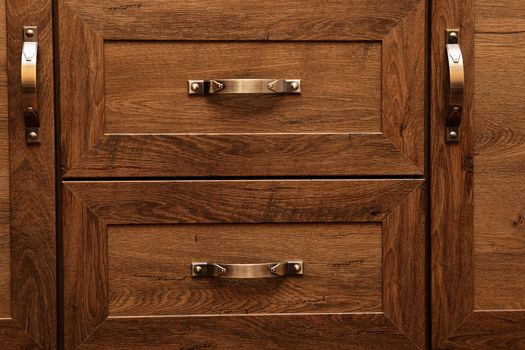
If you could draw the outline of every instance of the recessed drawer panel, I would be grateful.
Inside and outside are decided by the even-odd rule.
[[[422,175],[424,167],[425,69],[425,1],[336,1],[326,4],[313,1],[295,1],[278,4],[273,1],[218,1],[212,5],[199,2],[154,0],[137,4],[104,0],[89,1],[68,0],[59,2],[60,82],[63,174],[66,178],[83,177],[147,177],[343,176]]]
[[[147,226],[110,226],[108,230],[108,260],[109,316],[189,315],[196,314],[204,315],[282,313],[382,311],[382,234],[381,224],[259,224]],[[191,262],[210,262],[244,264],[258,264],[301,260],[304,264],[303,275],[270,277],[238,279],[214,278],[192,278]]]
[[[235,346],[253,348],[296,348],[323,349],[338,348],[342,337],[356,343],[371,342],[378,349],[391,349],[392,344],[408,347],[424,343],[424,257],[425,241],[423,180],[323,180],[313,181],[285,180],[219,181],[65,182],[63,187],[64,283],[64,319],[67,348],[75,348],[81,343],[95,347],[118,348],[125,345],[138,348],[191,347],[231,348]],[[223,337],[222,330],[228,330],[233,336]],[[320,338],[315,336],[318,329],[325,329]],[[195,265],[208,269],[196,271]]]

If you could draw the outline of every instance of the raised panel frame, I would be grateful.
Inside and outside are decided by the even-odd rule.
[[[9,188],[2,195],[1,209],[7,220],[2,217],[2,229],[6,227],[9,238],[9,294],[9,317],[0,318],[0,348],[8,350],[31,349],[55,349],[57,344],[56,281],[56,235],[55,158],[53,40],[52,5],[50,0],[0,0],[0,100],[2,151],[7,151],[1,156],[2,176],[2,190]],[[41,91],[38,97],[42,131],[41,144],[32,148],[26,144],[26,139],[21,100],[20,72],[23,26],[29,23],[38,26],[40,35],[38,84]]]
[[[345,15],[334,11],[340,25],[345,25],[344,29],[327,22],[321,28],[309,14],[304,20],[293,18],[300,26],[287,26],[285,19],[273,18],[279,29],[266,41],[378,41],[382,43],[382,132],[364,133],[298,134],[244,134],[232,136],[227,134],[111,134],[105,132],[104,89],[104,41],[109,40],[247,40],[260,40],[260,30],[254,25],[260,21],[271,28],[264,19],[259,18],[239,29],[234,19],[233,24],[223,23],[224,28],[217,31],[199,29],[198,25],[219,26],[219,22],[212,20],[222,9],[213,8],[208,21],[187,21],[189,17],[174,13],[165,27],[155,27],[161,12],[169,13],[169,1],[133,6],[124,2],[59,0],[61,122],[62,133],[63,175],[68,178],[79,177],[142,177],[146,174],[158,177],[178,176],[189,177],[216,176],[313,176],[420,175],[424,173],[425,76],[426,0],[385,1],[379,8],[354,1],[347,5],[337,5],[358,8],[367,19],[352,17],[346,22],[341,19]],[[181,13],[195,11],[190,3],[182,5]],[[268,16],[287,16],[270,7]],[[129,31],[130,23],[136,23],[137,18],[141,18],[140,25]],[[349,25],[355,21],[362,24],[358,27]],[[242,143],[245,147],[235,147],[233,143]],[[318,27],[316,31],[305,31],[311,27]],[[353,11],[348,11],[348,16],[354,16]]]
[[[197,346],[226,347],[230,338],[217,335],[208,324],[211,317],[218,326],[231,330],[231,336],[246,345],[277,349],[302,342],[310,348],[345,348],[347,341],[362,349],[391,349],[393,344],[401,348],[423,349],[425,345],[425,197],[423,180],[351,180],[199,181],[181,181],[107,182],[63,182],[63,195],[65,342],[65,349],[85,348],[112,349],[135,347],[166,348],[176,345],[186,347]],[[131,317],[108,317],[107,225],[136,224],[254,223],[315,223],[380,222],[383,226],[383,312],[359,313],[258,315],[197,317],[193,316]],[[328,332],[319,339],[318,327]],[[236,327],[242,327],[246,335],[235,332]],[[343,344],[334,334],[347,337]],[[266,331],[264,339],[259,339],[263,327]],[[296,322],[305,326],[297,328],[291,326]]]
[[[473,207],[474,199],[474,179],[475,175],[474,162],[475,153],[474,144],[474,64],[474,42],[475,31],[474,0],[434,0],[432,4],[432,14],[431,65],[432,69],[431,98],[431,211],[432,337],[432,349],[499,349],[520,348],[524,345],[525,310],[479,310],[475,308],[475,260]],[[457,144],[446,144],[445,139],[445,130],[446,72],[445,33],[447,28],[459,28],[461,32],[461,45],[465,67],[465,102],[461,124],[461,142]]]

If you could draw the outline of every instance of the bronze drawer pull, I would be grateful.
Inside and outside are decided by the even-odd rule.
[[[295,79],[217,79],[215,80],[188,80],[188,95],[229,94],[301,94],[301,80]]]
[[[26,129],[26,143],[40,143],[40,124],[38,111],[37,90],[37,64],[38,42],[38,31],[36,26],[25,26],[23,32],[23,48],[21,58],[21,77],[22,99],[22,105],[24,118]]]
[[[459,29],[449,29],[447,32],[446,47],[449,72],[449,82],[448,107],[446,121],[446,142],[451,143],[456,143],[460,141],[460,126],[462,114],[464,93],[464,70],[463,57],[460,45],[459,44]]]
[[[254,264],[227,264],[208,262],[193,262],[191,267],[192,269],[192,277],[224,278],[245,279],[266,278],[273,277],[296,276],[303,275],[304,266],[303,265],[303,261],[284,261],[286,262]]]

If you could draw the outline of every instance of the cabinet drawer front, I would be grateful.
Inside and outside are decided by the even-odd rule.
[[[235,224],[231,225],[215,224],[211,225],[140,226],[117,226],[108,228],[108,259],[109,315],[114,316],[262,314],[325,312],[382,312],[381,246],[381,224]],[[191,262],[207,262],[251,264],[286,261],[299,260],[304,262],[304,275],[249,279],[192,278]]]
[[[63,189],[65,319],[67,347],[74,348],[81,343],[99,348],[118,348],[133,344],[137,347],[161,348],[168,346],[227,348],[236,346],[256,348],[288,348],[295,343],[301,348],[317,349],[338,348],[342,337],[355,344],[375,344],[368,348],[389,349],[392,345],[424,344],[424,198],[421,180],[326,180],[320,181],[216,181],[64,182]],[[281,276],[273,278],[242,279],[192,277],[192,262],[214,262],[220,264],[259,264],[284,261],[303,261],[302,276]],[[304,326],[307,321],[323,329],[333,328],[321,337],[315,335],[313,328]]]
[[[425,1],[338,1],[321,6],[312,1],[277,4],[270,2],[219,1],[213,5],[191,2],[155,0],[133,5],[106,0],[84,1],[60,1],[59,12],[61,83],[60,87],[63,166],[65,177],[224,176],[295,176],[422,175],[424,166]],[[226,94],[194,95],[188,94],[188,81],[208,79],[300,79],[300,94]]]

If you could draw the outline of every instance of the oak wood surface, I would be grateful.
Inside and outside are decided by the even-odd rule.
[[[461,29],[461,44],[466,67],[466,107],[463,112],[461,144],[456,146],[443,144],[443,103],[444,79],[443,72],[444,64],[437,61],[434,76],[433,136],[432,178],[433,218],[433,314],[434,346],[441,349],[520,349],[525,347],[525,313],[523,256],[525,241],[522,232],[524,211],[523,178],[525,155],[523,136],[525,125],[522,118],[525,108],[521,91],[523,84],[524,39],[522,18],[525,13],[525,3],[511,0],[498,2],[476,1],[439,1],[435,3],[434,22],[433,57],[439,57],[444,46],[438,47],[446,27]]]
[[[10,233],[9,225],[10,219],[9,192],[9,146],[8,123],[8,105],[7,101],[8,91],[7,64],[7,46],[6,23],[6,1],[0,1],[0,318],[5,318],[10,317]]]
[[[79,349],[144,349],[237,349],[257,350],[261,349],[276,350],[302,349],[321,350],[331,349],[338,350],[349,350],[417,349],[418,348],[381,313],[361,314],[328,314],[292,315],[264,315],[256,316],[171,318],[161,317],[139,318],[110,318],[101,325],[93,335]]]
[[[523,15],[523,0],[501,0],[497,1],[485,0],[475,0],[473,4],[473,8],[475,19],[475,31],[480,34],[483,33],[519,34],[525,30],[525,18]]]
[[[9,161],[10,169],[10,201],[11,213],[10,217],[11,261],[11,321],[20,328],[17,333],[25,333],[19,344],[0,338],[0,347],[56,349],[56,279],[55,180],[54,102],[52,5],[50,0],[7,0],[8,72],[9,139],[10,145]],[[24,25],[36,25],[39,31],[38,82],[39,93],[38,97],[42,144],[29,146],[26,144],[25,131],[21,101],[20,70],[22,46],[22,31]],[[29,339],[35,344],[27,346]]]
[[[502,311],[495,310],[491,311],[481,311],[473,312],[446,342],[440,347],[443,349],[449,349],[468,350],[472,349],[487,350],[497,350],[520,349],[525,348],[525,313],[522,311]]]
[[[324,42],[291,42],[285,43],[245,42],[122,42],[107,42],[104,46],[106,133],[155,133],[159,134],[216,133],[234,134],[241,133],[294,133],[381,132],[381,47],[380,43]],[[301,79],[302,92],[300,96],[296,95],[189,96],[187,79],[220,79],[240,78]]]
[[[475,308],[481,310],[514,310],[521,309],[525,311],[525,185],[523,180],[525,172],[525,100],[522,93],[525,88],[525,33],[502,34],[476,34],[475,45],[476,70],[474,123],[475,149],[474,165],[475,169],[474,185],[475,283]],[[525,16],[525,4],[522,3],[520,13]]]
[[[109,316],[118,316],[260,314],[354,312],[382,312],[382,230],[380,224],[266,224],[202,225],[125,226],[109,226],[108,231],[108,260]],[[277,262],[288,260],[304,260],[305,273],[302,277],[268,278],[252,280],[202,279],[191,278],[191,262],[207,262],[246,264]]]
[[[2,349],[9,350],[30,350],[43,349],[35,343],[27,333],[27,332],[20,327],[13,319],[8,319],[4,318],[0,320],[0,342]]]
[[[432,259],[431,263],[432,285],[432,346],[437,349],[462,324],[464,320],[473,310],[474,281],[473,258],[473,219],[472,215],[473,191],[473,155],[472,118],[474,62],[473,57],[473,25],[472,0],[437,0],[432,2],[431,20],[432,24],[431,55],[432,78],[431,87],[431,201],[431,235]],[[461,123],[461,142],[457,144],[446,144],[445,139],[446,95],[448,91],[448,82],[445,38],[447,28],[460,28],[460,38],[465,70],[464,104]]]
[[[383,222],[383,232],[381,241],[382,277],[382,299],[380,312],[349,314],[318,314],[308,309],[306,314],[287,313],[272,319],[273,325],[235,314],[207,318],[204,327],[212,332],[226,330],[230,337],[220,337],[219,348],[239,347],[245,337],[270,348],[286,348],[288,342],[294,340],[318,349],[363,341],[355,348],[391,348],[376,339],[378,335],[392,338],[390,344],[398,344],[403,348],[424,348],[424,203],[423,180],[287,180],[231,181],[161,181],[123,182],[109,181],[93,182],[79,181],[63,182],[64,244],[65,349],[81,347],[119,347],[132,343],[135,348],[177,346],[190,348],[215,337],[194,333],[195,337],[174,339],[171,334],[186,334],[197,327],[196,316],[183,317],[171,314],[159,319],[129,312],[126,318],[108,317],[117,297],[111,287],[117,285],[118,272],[129,268],[114,264],[118,261],[128,261],[129,267],[138,262],[138,268],[152,268],[130,258],[126,248],[136,252],[142,242],[142,252],[146,254],[154,248],[153,242],[168,239],[175,230],[184,230],[188,224],[215,225],[235,224],[256,227],[261,239],[267,239],[262,229],[274,232],[271,228],[294,224],[303,227],[362,223],[367,225]],[[184,245],[163,244],[154,259],[171,258],[177,253],[167,254],[170,246],[184,249]],[[289,328],[287,323],[311,318],[316,327]],[[280,333],[266,332],[267,327],[282,327],[295,336],[285,337]],[[154,308],[165,302],[152,298],[147,302]],[[366,327],[364,321],[369,323],[367,330],[354,333],[349,330]],[[234,329],[245,322],[252,324],[249,329]],[[150,329],[157,329],[160,321],[163,329],[152,334]],[[319,327],[334,330],[327,333],[318,332]],[[377,323],[392,326],[378,330]],[[409,342],[398,338],[400,331]],[[239,237],[234,231],[226,231],[233,237]],[[190,235],[190,242],[195,242],[195,235]],[[345,322],[346,327],[338,327],[339,322]],[[352,339],[340,342],[342,336]],[[299,249],[300,243],[288,250]],[[145,307],[136,309],[148,313]],[[264,314],[270,318],[278,315]],[[242,345],[251,346],[251,341]]]
[[[81,0],[60,0],[60,4],[73,9],[94,32],[108,39],[115,40],[127,39],[136,40],[308,40],[380,40],[394,28],[400,20],[418,4],[420,0],[393,1],[389,0],[336,0],[328,3],[311,0],[291,0],[286,2],[278,2],[267,0],[248,2],[241,0],[223,0],[210,3],[163,0],[138,1],[120,0],[97,0],[88,2]]]
[[[337,2],[326,6],[322,16],[312,12],[308,18],[294,17],[297,23],[318,16],[323,23],[327,13],[345,23],[358,12],[363,19],[374,18],[382,24],[382,37],[347,36],[340,30],[328,32],[328,28],[318,28],[319,37],[302,36],[290,31],[281,40],[269,38],[263,43],[254,43],[257,37],[239,36],[233,20],[227,21],[216,37],[207,30],[181,36],[181,31],[170,31],[169,25],[162,27],[165,32],[156,38],[168,42],[152,42],[150,34],[137,28],[142,25],[149,30],[148,23],[161,14],[177,17],[184,22],[195,17],[200,4],[157,1],[132,5],[98,0],[94,2],[59,1],[61,81],[61,106],[63,173],[66,177],[225,176],[309,176],[422,175],[424,160],[424,121],[425,1],[377,2]],[[185,78],[182,82],[168,78],[200,73],[198,67],[178,59],[177,52],[184,57],[192,53],[203,71],[209,73],[252,74],[255,66],[262,72],[274,73],[279,65],[302,76],[308,71],[322,81],[330,76],[337,61],[345,69],[346,85],[344,91],[356,96],[350,103],[334,102],[332,97],[314,105],[307,102],[312,90],[305,88],[305,96],[266,96],[256,101],[257,113],[266,113],[267,101],[278,100],[281,106],[300,106],[287,113],[295,116],[301,112],[302,118],[283,121],[281,113],[274,113],[270,118],[241,120],[238,114],[251,109],[246,97],[178,98],[177,91],[186,87]],[[224,62],[233,62],[219,49],[216,63],[205,54],[214,48],[261,47],[261,56],[266,57],[272,53],[286,53],[295,48],[305,48],[286,56],[301,55],[290,64],[286,60],[254,62],[253,53],[244,51],[232,69]],[[249,32],[250,12],[257,8],[280,16],[275,3],[259,2],[250,6],[238,1],[226,1],[207,8],[208,28],[214,25],[213,12],[246,10],[243,32]],[[184,101],[227,111],[212,120],[203,106],[195,110],[205,113],[189,115]],[[381,40],[381,88],[375,76],[378,40]],[[368,47],[368,50],[348,54],[347,63],[341,61],[341,55],[356,47]],[[174,57],[172,64],[156,65],[159,56]],[[133,33],[127,30],[128,18],[135,18],[137,24]],[[302,3],[303,7],[317,7],[316,2]],[[308,69],[318,59],[317,70]],[[360,90],[354,88],[355,81],[359,81]],[[285,26],[293,27],[293,22],[285,22]],[[312,113],[321,108],[327,112]],[[351,40],[373,41],[357,43]],[[361,57],[366,57],[364,69]],[[219,101],[211,107],[209,101]],[[166,95],[174,90],[174,97]]]

